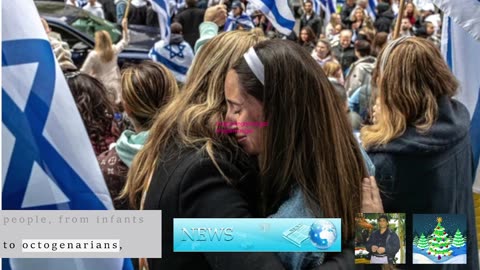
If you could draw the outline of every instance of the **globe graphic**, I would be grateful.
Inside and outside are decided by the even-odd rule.
[[[337,230],[335,226],[332,222],[328,221],[317,221],[311,225],[309,236],[312,243],[317,248],[322,250],[330,248],[334,243],[337,238]]]

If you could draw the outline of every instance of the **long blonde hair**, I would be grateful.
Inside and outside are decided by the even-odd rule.
[[[361,131],[361,139],[364,146],[369,147],[379,145],[384,145],[403,134],[408,126],[415,126],[419,132],[427,132],[436,121],[438,110],[437,99],[441,96],[453,97],[456,93],[458,88],[458,83],[443,59],[439,50],[429,40],[418,38],[404,38],[401,42],[388,44],[380,53],[375,70],[372,81],[378,88],[378,97],[381,110],[377,117],[377,122],[370,126],[365,126]]]
[[[152,120],[159,110],[171,101],[179,92],[175,78],[171,71],[167,69],[164,65],[151,61],[143,61],[141,64],[130,66],[124,69],[122,73],[121,83],[122,87],[122,98],[124,105],[128,110],[129,117],[135,122],[135,127],[144,130],[149,130],[152,124]]]
[[[129,198],[130,205],[139,209],[140,204],[139,199],[148,188],[150,179],[168,145],[173,143],[188,147],[196,148],[205,152],[212,160],[216,164],[214,156],[216,149],[223,149],[222,145],[234,144],[233,140],[223,134],[215,132],[215,124],[224,120],[224,116],[226,112],[226,104],[224,96],[224,83],[227,72],[240,57],[253,45],[265,39],[252,32],[240,31],[232,31],[218,35],[204,45],[199,52],[190,68],[184,88],[177,97],[172,100],[156,118],[150,130],[149,138],[141,151],[136,155],[128,174],[127,182],[121,196]]]
[[[107,62],[111,61],[113,59],[114,55],[113,47],[111,38],[108,32],[104,30],[99,31],[95,32],[95,47],[94,49],[100,57],[101,61]]]

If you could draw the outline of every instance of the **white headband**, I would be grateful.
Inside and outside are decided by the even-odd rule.
[[[380,68],[380,72],[383,73],[385,67],[388,59],[389,58],[392,51],[397,45],[408,39],[412,38],[413,37],[404,36],[399,38],[398,38],[388,43],[386,47],[382,56]]]
[[[251,47],[243,56],[249,67],[255,75],[258,80],[263,84],[261,85],[265,85],[264,72],[264,67],[261,61],[255,51],[253,47]]]

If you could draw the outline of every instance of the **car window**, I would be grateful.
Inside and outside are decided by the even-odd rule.
[[[113,43],[117,43],[121,37],[121,31],[114,25],[106,21],[92,17],[88,16],[84,17],[77,17],[72,23],[71,21],[71,26],[84,33],[91,37],[93,40],[96,31],[104,30],[109,33]]]
[[[71,48],[76,44],[82,41],[77,37],[64,29],[54,25],[49,24],[52,31],[61,35],[62,41],[66,42],[69,46]]]

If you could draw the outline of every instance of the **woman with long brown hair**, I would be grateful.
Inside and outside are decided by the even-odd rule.
[[[114,117],[115,108],[108,96],[104,86],[101,82],[90,75],[76,71],[65,74],[67,82],[75,101],[77,107],[79,111],[96,155],[108,150],[109,145],[117,140],[121,132],[120,128]]]
[[[363,156],[346,115],[344,103],[336,92],[319,65],[294,43],[287,41],[265,41],[254,46],[232,68],[227,75],[225,85],[225,95],[228,105],[227,120],[240,126],[244,122],[267,122],[268,126],[255,128],[252,133],[245,133],[240,130],[234,135],[237,141],[248,154],[258,158],[262,199],[262,213],[267,216],[278,217],[336,217],[342,219],[342,234],[343,246],[354,240],[355,215],[361,211],[362,192],[361,179],[368,175]],[[312,254],[309,258],[288,254],[280,254],[282,261],[292,269],[304,269],[309,265],[316,265],[322,263],[322,254]]]
[[[459,85],[443,58],[439,50],[430,42],[424,39],[411,37],[403,37],[389,43],[380,53],[372,80],[376,85],[378,92],[373,116],[374,124],[361,129],[361,139],[376,167],[376,175],[379,185],[383,192],[382,197],[385,211],[393,213],[407,213],[407,219],[411,219],[412,214],[432,213],[463,214],[467,219],[467,248],[468,256],[465,265],[446,266],[437,269],[479,269],[472,188],[474,171],[472,167],[472,152],[469,134],[469,115],[467,109],[452,97],[457,93]],[[407,243],[407,254],[411,254],[412,243],[410,237]],[[425,269],[425,266],[409,266],[408,269]],[[412,223],[407,223],[407,231],[412,231]]]
[[[122,38],[117,44],[113,44],[110,36],[108,32],[104,30],[98,31],[95,34],[95,49],[89,53],[81,69],[81,71],[86,73],[100,80],[105,86],[109,94],[112,102],[119,104],[121,100],[120,72],[117,61],[118,54],[128,45],[129,39],[127,19],[122,20],[122,27],[123,31]]]
[[[300,37],[298,41],[300,45],[306,49],[310,52],[315,48],[316,42],[317,40],[314,32],[310,26],[306,26],[302,28],[300,32]]]

